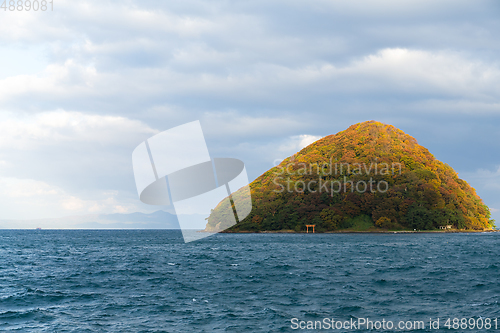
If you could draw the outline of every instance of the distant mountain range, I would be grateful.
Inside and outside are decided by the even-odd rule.
[[[147,214],[138,212],[127,214],[122,214],[118,213],[112,214],[102,214],[75,216],[56,218],[25,220],[0,220],[0,229],[29,229],[33,228],[52,229],[179,229],[179,223],[176,215],[160,210],[153,213]],[[205,216],[196,214],[189,215],[187,217],[198,224],[204,223]]]

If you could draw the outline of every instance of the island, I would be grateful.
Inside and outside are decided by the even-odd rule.
[[[457,173],[448,165],[439,161],[424,147],[418,144],[416,139],[393,126],[374,121],[365,121],[351,126],[347,129],[336,134],[327,136],[311,144],[261,175],[251,183],[252,211],[246,218],[233,225],[234,203],[245,199],[241,191],[237,191],[219,203],[208,217],[205,232],[309,232],[312,225],[316,233],[335,232],[442,231],[477,231],[494,230],[494,220],[490,219],[490,210],[467,182],[459,178]]]

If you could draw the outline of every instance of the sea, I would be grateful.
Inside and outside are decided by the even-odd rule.
[[[391,332],[433,332],[500,331],[500,233],[338,234],[216,234],[201,240],[185,244],[179,230],[0,230],[0,332],[324,332]]]

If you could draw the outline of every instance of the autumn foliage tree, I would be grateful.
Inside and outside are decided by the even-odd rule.
[[[426,230],[438,228],[443,225],[452,225],[458,229],[487,229],[493,226],[488,208],[468,183],[458,178],[457,174],[450,166],[435,159],[433,155],[413,138],[393,126],[373,121],[353,125],[341,132],[324,137],[284,160],[277,166],[267,171],[250,184],[254,210],[245,219],[232,227],[229,231],[290,230],[304,230],[304,224],[319,224],[319,231],[331,231],[343,228],[343,222],[361,215],[368,215],[375,225],[385,228],[397,228]],[[233,214],[227,200],[221,202],[214,210],[208,219],[207,230],[217,230],[229,223],[225,220]],[[335,185],[325,193],[325,182]],[[376,184],[388,184],[382,188],[373,188]]]

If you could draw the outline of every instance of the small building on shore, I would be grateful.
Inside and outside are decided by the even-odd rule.
[[[444,226],[439,226],[439,229],[444,230],[451,229],[452,227],[452,225],[446,225]]]

